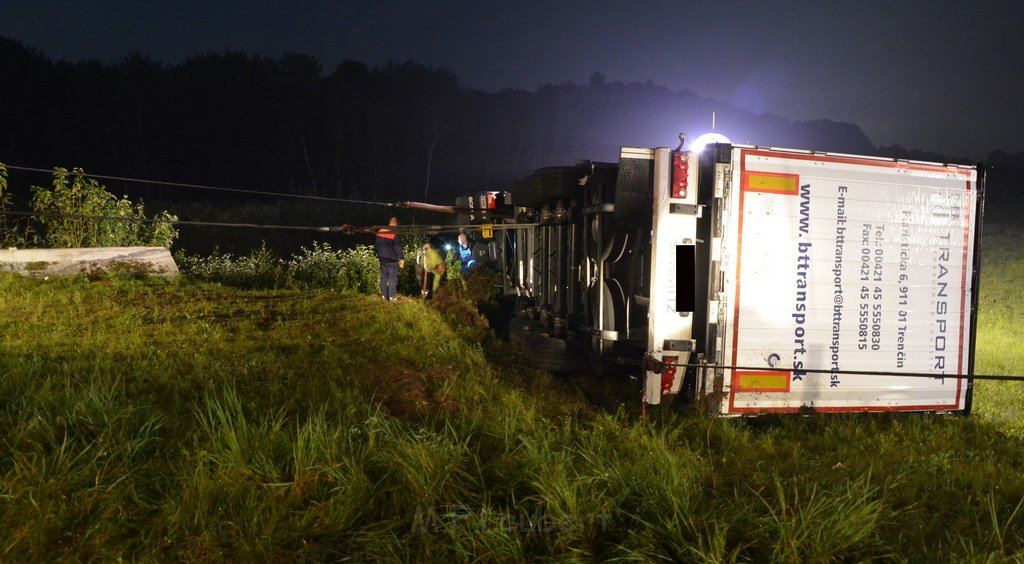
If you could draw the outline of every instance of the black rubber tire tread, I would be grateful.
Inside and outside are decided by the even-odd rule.
[[[511,340],[519,343],[522,349],[526,353],[528,363],[535,368],[552,372],[568,372],[580,369],[581,363],[579,356],[572,354],[566,340],[549,336],[538,332],[536,328],[530,327],[527,321],[515,318],[510,324],[509,332]]]
[[[577,195],[579,191],[576,186],[576,172],[574,167],[546,167],[538,170],[524,181],[521,186],[517,186],[518,193],[513,192],[513,201],[518,205],[524,205],[531,206],[559,200],[568,200]]]

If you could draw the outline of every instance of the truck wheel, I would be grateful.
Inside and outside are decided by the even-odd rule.
[[[509,335],[511,340],[518,343],[527,355],[528,364],[539,369],[557,373],[577,370],[582,367],[580,355],[574,353],[567,344],[566,340],[552,337],[545,333],[527,320],[520,318],[514,318],[509,324]]]
[[[576,178],[575,167],[550,167],[539,169],[525,181],[514,196],[516,205],[534,205],[557,200],[568,200],[576,196],[578,191],[575,186]]]

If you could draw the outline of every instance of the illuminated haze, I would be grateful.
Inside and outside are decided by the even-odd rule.
[[[56,59],[113,61],[132,51],[172,64],[200,52],[234,50],[273,56],[292,51],[318,56],[328,73],[345,58],[372,64],[408,60],[451,69],[466,87],[494,91],[509,87],[533,90],[546,83],[585,82],[597,70],[610,82],[650,81],[677,91],[686,90],[748,110],[793,119],[827,119],[858,124],[875,145],[899,145],[979,160],[992,150],[1024,151],[1019,131],[1024,122],[1019,96],[1024,90],[1024,60],[1019,23],[1024,10],[1019,3],[991,2],[988,6],[959,2],[699,2],[657,1],[629,3],[619,1],[511,2],[393,2],[363,3],[330,1],[282,2],[143,2],[122,0],[97,3],[44,0],[28,2],[8,1],[0,5],[0,35],[16,39]]]

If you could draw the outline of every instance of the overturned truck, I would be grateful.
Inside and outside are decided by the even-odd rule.
[[[699,150],[622,148],[618,163],[579,162],[570,167],[541,169],[505,194],[481,194],[463,203],[481,208],[468,219],[477,223],[509,222],[519,227],[497,231],[486,247],[505,272],[505,293],[517,302],[513,334],[541,367],[557,370],[615,365],[639,379],[645,404],[659,404],[668,398],[698,405],[719,416],[802,411],[936,411],[969,413],[971,405],[984,171],[979,167],[718,143]],[[486,212],[504,203],[511,213],[502,221]]]

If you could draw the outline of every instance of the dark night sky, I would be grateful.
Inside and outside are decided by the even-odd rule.
[[[604,73],[607,81],[648,81],[728,102],[750,110],[799,119],[824,118],[858,124],[875,144],[894,144],[974,159],[984,158],[990,150],[1023,151],[1024,109],[1024,2],[881,1],[875,2],[645,1],[413,1],[345,2],[321,0],[268,1],[139,1],[4,0],[0,5],[0,35],[17,39],[55,59],[113,61],[131,51],[144,53],[165,62],[177,62],[198,52],[236,50],[276,57],[285,52],[307,52],[319,57],[327,72],[347,57],[372,64],[408,60],[451,69],[467,87],[492,91],[507,87],[533,90],[545,83],[586,82],[593,71]]]

